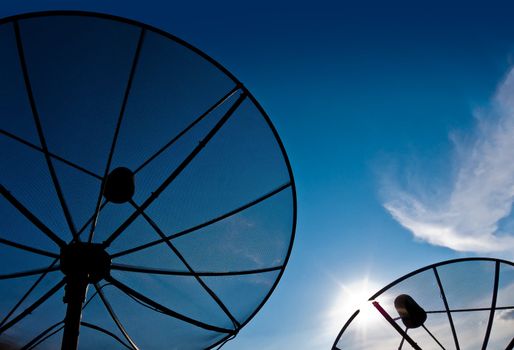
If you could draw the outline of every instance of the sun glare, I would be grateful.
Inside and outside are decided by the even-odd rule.
[[[362,330],[378,319],[376,316],[377,312],[368,300],[370,296],[371,296],[380,289],[379,285],[371,281],[367,278],[347,284],[340,283],[340,292],[334,301],[329,313],[330,315],[331,324],[340,330],[355,311],[360,310],[359,314],[354,321]]]

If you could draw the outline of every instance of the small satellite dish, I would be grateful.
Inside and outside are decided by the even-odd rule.
[[[0,346],[27,349],[91,349],[208,349],[220,346],[237,335],[269,298],[282,275],[290,255],[296,224],[296,194],[291,168],[283,146],[271,121],[250,92],[219,63],[184,41],[145,24],[108,15],[70,11],[54,11],[16,16],[0,20],[0,77],[1,159],[0,290]]]
[[[465,258],[446,261],[424,267],[400,278],[383,288],[371,297],[368,304],[354,313],[345,324],[334,342],[332,350],[373,349],[499,349],[513,350],[514,346],[514,263],[509,261],[489,258]]]

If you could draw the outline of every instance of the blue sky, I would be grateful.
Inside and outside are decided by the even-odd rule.
[[[508,76],[514,61],[514,28],[508,3],[489,4],[428,2],[418,3],[340,2],[319,1],[314,4],[263,1],[251,5],[240,2],[195,2],[176,4],[160,1],[21,1],[5,0],[0,7],[1,17],[31,11],[53,9],[77,9],[104,12],[139,20],[163,29],[191,43],[221,63],[248,87],[266,110],[277,128],[291,160],[298,191],[298,224],[295,244],[288,267],[275,292],[261,311],[224,349],[310,349],[329,348],[352,308],[353,295],[368,278],[368,289],[376,288],[416,268],[445,259],[479,254],[512,258],[512,254],[500,250],[511,242],[513,224],[509,218],[513,195],[512,140],[514,136],[512,104],[514,78]],[[435,239],[439,232],[452,232],[451,239]],[[472,245],[461,244],[462,237],[476,237]],[[502,244],[489,244],[494,236],[504,236]],[[345,312],[333,312],[337,304]]]

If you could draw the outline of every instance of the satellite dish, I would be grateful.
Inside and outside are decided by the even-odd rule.
[[[368,349],[501,349],[513,350],[514,346],[514,263],[509,261],[489,258],[465,258],[446,261],[424,267],[408,274],[391,283],[372,296],[367,305],[353,313],[338,335],[331,349],[335,350]]]
[[[0,98],[2,171],[1,176],[0,277],[0,346],[27,349],[76,349],[80,331],[80,348],[177,349],[214,348],[233,338],[261,308],[276,287],[290,256],[296,223],[295,184],[285,150],[271,121],[249,91],[230,73],[210,57],[172,35],[141,23],[112,16],[80,12],[44,12],[11,17],[0,21]]]

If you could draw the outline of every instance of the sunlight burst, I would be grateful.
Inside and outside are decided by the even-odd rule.
[[[333,326],[340,329],[357,309],[361,311],[354,322],[363,332],[370,325],[374,323],[378,319],[377,312],[368,300],[370,296],[371,296],[380,289],[378,284],[369,280],[367,276],[364,279],[350,283],[340,284],[340,291],[330,310],[329,315],[330,321]]]

